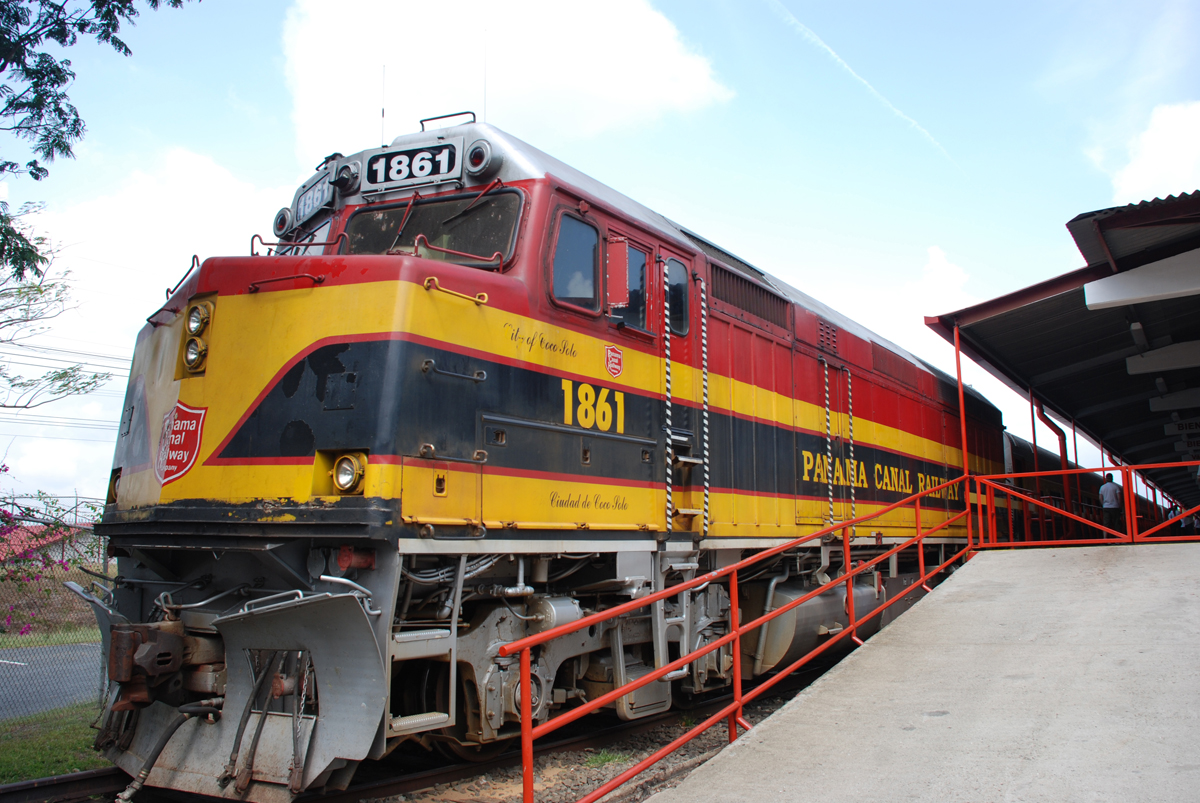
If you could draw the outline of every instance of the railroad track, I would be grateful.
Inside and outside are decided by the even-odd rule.
[[[362,767],[360,774],[365,776],[343,791],[304,794],[296,799],[296,803],[357,803],[362,800],[407,794],[521,764],[520,750],[511,749],[495,758],[481,762],[470,762],[419,769],[385,777],[369,778],[389,771],[388,761]],[[0,803],[79,803],[95,797],[113,797],[127,786],[132,778],[121,769],[110,767],[8,784],[0,786]],[[587,718],[574,727],[577,732],[554,741],[535,744],[535,755],[540,756],[563,752],[605,747],[621,740],[661,726],[716,710],[730,699],[730,694],[698,702],[690,708],[671,711],[630,722],[620,722],[598,729],[587,729]],[[182,799],[218,800],[146,786],[137,795],[134,803],[174,803]],[[781,684],[772,696],[787,695],[807,685],[828,667],[801,672]]]

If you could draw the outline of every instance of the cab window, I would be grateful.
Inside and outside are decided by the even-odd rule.
[[[560,219],[553,263],[553,295],[558,301],[593,311],[599,309],[596,277],[599,261],[599,233],[597,229],[580,219],[564,214]]]
[[[677,259],[670,258],[667,267],[668,295],[670,310],[670,327],[673,334],[684,337],[688,332],[689,313],[688,308],[689,295],[688,290],[688,272],[686,266]]]
[[[628,266],[627,270],[629,297],[627,306],[613,309],[614,320],[639,329],[646,330],[647,266],[649,258],[648,254],[631,245],[627,245],[628,253]]]

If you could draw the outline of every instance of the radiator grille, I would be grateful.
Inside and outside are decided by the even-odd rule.
[[[712,293],[714,297],[782,328],[788,328],[788,302],[749,280],[713,264],[712,269]]]
[[[875,370],[911,387],[916,387],[918,382],[918,370],[912,363],[877,343],[872,342],[873,366]]]

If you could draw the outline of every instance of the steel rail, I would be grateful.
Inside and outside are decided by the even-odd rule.
[[[377,798],[409,793],[468,778],[494,770],[520,765],[520,751],[509,751],[485,762],[464,762],[355,783],[345,790],[322,793],[309,792],[296,797],[296,803],[356,803],[365,798]],[[95,796],[116,794],[127,786],[132,777],[114,766],[0,785],[0,803],[77,803]],[[622,722],[587,733],[568,736],[539,746],[535,754],[541,756],[593,747],[604,747],[629,736],[635,736],[665,724],[677,722],[690,715],[715,709],[733,697],[731,693],[700,701],[696,705],[628,722]],[[801,689],[830,667],[822,666],[813,669],[811,676],[790,675],[776,692],[781,695]],[[138,792],[137,803],[151,803],[157,794],[170,791],[148,786]]]

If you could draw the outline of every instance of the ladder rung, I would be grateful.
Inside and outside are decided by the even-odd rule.
[[[696,509],[676,508],[673,513],[673,517],[692,517],[700,515],[703,513],[702,509]]]
[[[703,465],[704,461],[703,458],[687,455],[675,455],[673,461],[675,465],[689,465],[696,466]]]

